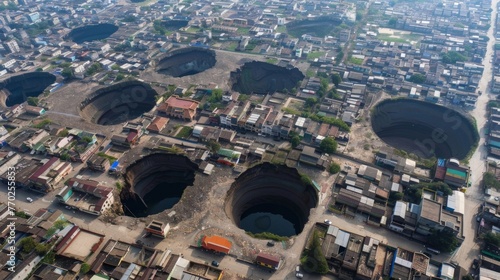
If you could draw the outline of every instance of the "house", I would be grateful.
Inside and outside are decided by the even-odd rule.
[[[146,232],[155,236],[162,237],[160,238],[165,238],[170,228],[169,224],[167,222],[166,224],[162,222],[156,220],[152,220],[149,224],[145,229]]]
[[[258,254],[256,258],[256,263],[259,265],[276,270],[278,269],[281,262],[281,259],[278,257],[273,256],[269,254],[263,253],[262,252]]]
[[[104,172],[109,169],[110,165],[110,162],[108,158],[103,157],[96,154],[93,154],[86,162],[88,167],[93,170]]]
[[[171,117],[178,118],[191,121],[195,118],[196,114],[196,109],[198,108],[199,102],[194,100],[184,98],[180,98],[180,97],[176,95],[172,95],[163,103],[158,107],[158,111],[166,115]]]
[[[44,192],[48,192],[52,190],[58,182],[62,180],[62,178],[71,172],[73,169],[69,162],[60,162],[59,158],[53,157],[48,160],[44,160],[45,162],[42,166],[35,171],[29,178],[29,182],[31,183],[33,189]]]
[[[322,158],[321,154],[317,153],[316,154],[315,148],[309,146],[305,146],[302,151],[300,155],[299,160],[301,163],[304,163],[324,169],[326,165],[326,161]]]
[[[359,169],[357,174],[362,177],[374,182],[379,183],[382,177],[382,172],[379,170],[375,168],[365,165],[360,165]]]
[[[165,128],[169,121],[169,119],[164,117],[158,116],[156,117],[155,117],[151,123],[147,128],[148,131],[158,133],[162,131]]]
[[[46,112],[44,108],[35,106],[27,105],[25,107],[25,112],[28,114],[39,116],[44,115]]]
[[[101,186],[98,181],[73,178],[72,177],[56,196],[59,202],[70,206],[83,212],[95,215],[100,215],[109,209],[110,209],[114,202],[113,188]]]

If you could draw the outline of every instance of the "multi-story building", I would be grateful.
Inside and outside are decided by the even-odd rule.
[[[181,98],[175,95],[172,95],[163,103],[158,107],[158,111],[167,115],[171,117],[178,118],[191,121],[195,118],[197,109],[200,102],[193,100],[189,99]]]

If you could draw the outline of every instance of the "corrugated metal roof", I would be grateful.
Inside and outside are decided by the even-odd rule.
[[[447,208],[451,208],[454,212],[459,213],[463,215],[465,211],[465,198],[464,193],[459,191],[455,190],[452,195],[448,196],[447,203]]]
[[[339,230],[338,234],[335,240],[335,244],[345,248],[347,248],[347,245],[349,241],[350,234],[344,231],[340,230]]]
[[[405,217],[407,207],[406,203],[405,203],[401,201],[397,201],[395,205],[393,214],[396,216],[398,216],[404,219]]]

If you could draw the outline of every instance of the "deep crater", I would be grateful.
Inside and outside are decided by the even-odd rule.
[[[56,81],[56,77],[50,73],[44,72],[31,72],[28,73],[12,76],[0,82],[0,105],[4,107],[6,106],[10,107],[25,102],[28,97],[37,97],[50,85]]]
[[[195,173],[198,166],[183,155],[160,153],[156,153],[144,157],[134,162],[127,167],[124,177],[125,184],[120,194],[120,197],[125,215],[136,217],[144,217],[159,213],[174,206],[181,198],[186,187],[194,185]]]
[[[372,128],[377,135],[385,142],[394,147],[416,155],[423,158],[439,157],[464,159],[477,144],[479,137],[477,130],[471,120],[458,112],[442,106],[427,102],[402,98],[400,99],[390,99],[382,101],[373,108],[371,119]]]
[[[225,201],[225,211],[229,218],[239,227],[245,231],[255,233],[268,232],[282,236],[292,236],[301,233],[308,220],[311,208],[317,207],[318,199],[316,190],[312,185],[302,182],[301,176],[297,170],[283,165],[276,165],[269,163],[264,163],[249,169],[236,178],[227,194]]]
[[[305,34],[309,34],[313,36],[319,37],[323,37],[327,35],[331,34],[334,28],[342,24],[342,21],[338,18],[330,16],[320,16],[322,17],[308,18],[310,19],[299,20],[293,21],[286,24],[287,33],[295,37],[299,37]]]
[[[118,26],[113,24],[105,23],[95,24],[78,27],[72,30],[66,35],[66,39],[72,40],[74,42],[78,44],[85,42],[90,42],[90,41],[106,39],[118,30]]]
[[[157,72],[174,77],[182,77],[199,73],[211,68],[216,64],[216,56],[215,51],[212,50],[194,47],[190,47],[172,51],[160,59],[157,64]]]
[[[111,86],[99,89],[87,97],[80,105],[80,111],[83,118],[92,123],[103,125],[112,125],[135,119],[144,113],[149,111],[156,105],[155,97],[158,93],[149,85],[139,81],[126,81]]]
[[[264,94],[287,90],[287,91],[291,92],[293,88],[296,88],[298,83],[305,77],[299,69],[295,68],[287,68],[264,62],[256,61],[252,61],[244,64],[241,68],[231,72],[232,89],[244,94],[251,94],[253,93]]]

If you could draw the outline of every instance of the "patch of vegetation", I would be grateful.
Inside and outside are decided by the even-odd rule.
[[[313,273],[326,274],[329,270],[327,262],[323,252],[322,252],[320,239],[319,234],[316,229],[313,234],[313,237],[307,249],[304,250],[300,260],[301,264],[305,271]]]
[[[116,182],[115,184],[116,188],[120,193],[121,191],[123,187],[123,186],[120,182]]]
[[[328,170],[331,174],[335,174],[340,172],[341,168],[339,164],[335,162],[332,162],[329,166]]]
[[[468,59],[468,58],[458,52],[454,51],[450,51],[444,54],[443,53],[442,61],[443,63],[454,64],[457,62],[461,61],[461,62],[469,60]]]
[[[268,232],[256,233],[246,232],[248,235],[254,238],[261,239],[273,240],[278,242],[285,241],[286,241],[290,238],[282,236],[281,236]]]
[[[91,76],[103,70],[101,63],[95,62],[86,70],[86,74],[87,76]]]
[[[348,61],[349,62],[356,65],[362,65],[363,63],[363,59],[354,57],[350,57]]]
[[[320,58],[325,56],[325,52],[318,51],[316,52],[311,52],[307,54],[307,59],[309,60],[313,60],[317,58]]]
[[[33,97],[31,96],[27,98],[27,101],[28,105],[34,106],[38,106],[39,99],[37,97]]]
[[[90,270],[90,265],[86,263],[82,263],[80,270],[80,273],[85,274],[89,272]]]
[[[330,137],[326,137],[326,138],[322,140],[319,147],[321,151],[325,152],[323,153],[334,154],[336,151],[337,147],[337,143],[334,138]]]
[[[219,143],[213,140],[211,140],[207,142],[206,146],[211,153],[215,154],[220,150],[221,146]]]
[[[287,107],[280,109],[287,114],[300,115],[301,115],[301,112],[299,110],[292,108]]]
[[[311,179],[308,175],[304,174],[302,174],[300,175],[301,181],[302,183],[306,185],[313,185],[313,183]]]
[[[33,127],[36,128],[41,129],[46,127],[44,126],[46,126],[53,122],[49,119],[45,119],[40,122],[34,125]]]
[[[96,154],[100,157],[102,157],[108,159],[109,162],[112,163],[116,161],[118,159],[114,157],[106,154],[103,152],[99,152]]]
[[[267,59],[266,58],[266,62],[272,64],[277,64],[278,60],[277,58],[272,57]]]
[[[490,232],[488,232],[482,236],[485,243],[490,244],[495,246],[500,247],[500,234],[489,231]]]
[[[414,73],[409,79],[409,81],[418,84],[423,84],[426,80],[426,76],[420,73]]]
[[[15,216],[27,219],[31,216],[29,215],[23,211],[18,211],[14,213]]]
[[[176,137],[179,138],[188,138],[191,134],[193,130],[193,128],[185,126],[178,132],[180,133],[177,133]]]
[[[486,188],[490,188],[490,187],[495,189],[498,190],[500,189],[500,181],[497,180],[494,174],[490,172],[486,172],[485,174],[484,172],[483,179],[484,185]]]
[[[412,203],[419,204],[422,198],[422,194],[424,188],[425,189],[431,190],[437,192],[442,192],[444,196],[450,195],[452,194],[452,190],[446,183],[442,182],[433,182],[431,183],[423,183],[412,185],[405,190],[405,194],[408,200]]]
[[[453,231],[447,228],[445,228],[441,231],[434,231],[427,239],[428,243],[431,247],[441,251],[449,253],[450,252],[454,251],[459,246],[459,242]]]

